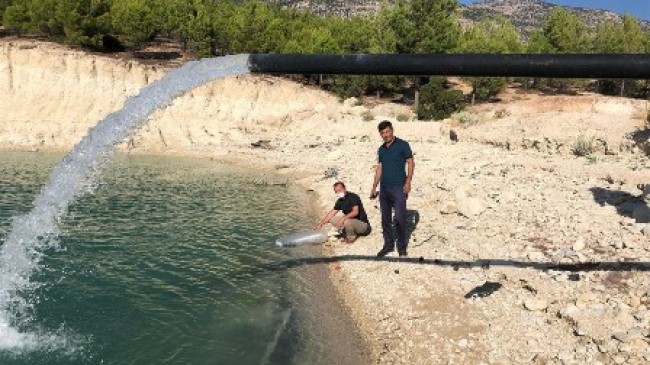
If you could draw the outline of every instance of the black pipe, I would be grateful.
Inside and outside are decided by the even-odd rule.
[[[322,54],[307,55],[303,54],[250,54],[249,59],[249,68],[251,72],[290,74],[338,74],[361,75],[407,75],[478,76],[537,77],[560,78],[581,78],[650,79],[650,54],[348,54],[344,55]]]

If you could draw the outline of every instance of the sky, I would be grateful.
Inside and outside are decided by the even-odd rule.
[[[650,0],[543,0],[550,3],[562,5],[578,7],[603,9],[613,11],[622,14],[627,13],[641,19],[650,20]],[[479,0],[460,0],[461,3],[466,4],[477,2]]]

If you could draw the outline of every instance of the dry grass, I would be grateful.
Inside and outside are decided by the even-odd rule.
[[[572,151],[575,156],[583,157],[592,155],[595,151],[594,139],[593,137],[589,139],[582,135],[575,140]]]
[[[404,113],[401,113],[396,116],[396,120],[401,122],[405,122],[409,120],[410,120],[410,116]]]
[[[502,119],[511,115],[510,111],[504,108],[501,108],[495,112],[494,117],[497,119]]]
[[[372,121],[375,117],[374,112],[373,114],[370,110],[366,110],[361,113],[362,120],[367,122]]]

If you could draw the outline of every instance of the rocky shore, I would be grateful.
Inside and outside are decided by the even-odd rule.
[[[646,125],[647,102],[594,95],[548,96],[508,90],[500,103],[478,105],[444,122],[417,122],[408,107],[369,99],[339,101],[335,97],[311,87],[268,76],[244,76],[210,83],[174,101],[171,106],[154,114],[145,128],[119,147],[125,153],[193,155],[272,169],[318,194],[324,211],[334,202],[330,184],[336,179],[344,180],[350,190],[368,197],[377,148],[381,142],[375,127],[382,118],[395,121],[396,135],[409,141],[415,154],[416,171],[409,203],[411,226],[409,258],[374,259],[382,243],[378,202],[364,199],[374,232],[351,246],[335,241],[327,243],[327,257],[308,257],[285,265],[306,265],[322,261],[329,263],[331,279],[338,286],[373,352],[371,362],[385,364],[644,364],[650,362],[650,166]],[[126,97],[164,74],[164,67],[88,54],[45,43],[4,38],[0,45],[0,148],[6,150],[68,150],[102,117],[120,107]]]

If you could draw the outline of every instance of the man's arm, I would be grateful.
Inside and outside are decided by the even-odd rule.
[[[321,229],[323,225],[331,220],[338,212],[338,210],[334,209],[333,208],[330,212],[325,215],[314,228],[316,230],[317,230]]]
[[[370,199],[373,199],[377,197],[377,186],[379,183],[381,177],[382,171],[382,164],[378,163],[376,167],[374,179],[370,195]]]
[[[339,221],[339,225],[342,226],[343,226],[344,222],[348,219],[357,217],[359,213],[359,207],[356,205],[355,205],[350,212],[342,217],[343,218]]]
[[[411,189],[411,183],[414,172],[414,165],[415,167],[414,158],[412,157],[406,160],[407,166],[407,173],[406,182],[404,186],[404,193],[408,195]]]

